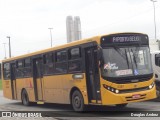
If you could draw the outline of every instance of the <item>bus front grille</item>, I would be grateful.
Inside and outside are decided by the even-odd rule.
[[[135,98],[133,94],[133,96],[124,97],[126,98],[126,101],[131,101],[144,99],[146,98],[146,94],[140,94],[138,95],[140,96]]]
[[[135,80],[133,79],[125,79],[121,80],[115,80],[114,82],[118,84],[123,84],[132,83],[134,82],[131,82]],[[133,83],[141,82],[149,81],[151,78],[150,77],[148,78],[142,78],[136,79],[138,81]]]
[[[147,87],[137,88],[133,89],[129,89],[121,90],[120,89],[119,94],[128,93],[137,92],[142,91],[149,90],[149,89],[148,85]]]

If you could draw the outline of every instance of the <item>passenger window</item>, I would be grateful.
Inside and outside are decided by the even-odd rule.
[[[75,47],[77,48],[71,48],[69,51],[69,58],[68,67],[68,71],[69,73],[73,73],[82,71],[82,63],[81,58],[80,47]]]
[[[23,66],[23,60],[18,60],[17,62],[16,75],[17,78],[23,78],[24,76],[24,72],[25,74]]]
[[[77,59],[81,57],[80,54],[80,48],[79,47],[77,48],[73,48],[69,50],[69,54],[70,58],[68,59]]]
[[[4,75],[4,79],[10,79],[10,63],[6,63],[3,65],[3,69],[4,73],[3,72]]]
[[[26,67],[30,67],[31,66],[31,62],[30,58],[26,58],[28,59],[25,59],[24,66]]]
[[[56,58],[55,71],[57,73],[66,73],[67,71],[67,50],[63,50],[56,53]]]
[[[22,69],[23,71],[24,77],[31,77],[31,59],[30,58],[26,58],[24,61],[24,68]]]
[[[67,51],[65,50],[61,51],[60,51],[56,53],[56,59],[57,57],[56,61],[59,62],[63,62],[67,60]]]
[[[75,60],[73,61],[69,61],[69,65],[68,70],[70,72],[80,72],[81,70],[81,65],[82,67],[81,63],[81,60]]]
[[[56,63],[55,69],[56,71],[56,73],[66,73],[67,71],[67,62],[64,62],[60,63]]]
[[[17,63],[17,67],[20,68],[24,67],[23,66],[23,61],[21,60],[20,59]]]
[[[46,63],[52,63],[53,61],[53,57],[52,53],[47,53],[46,56]]]
[[[46,55],[45,53],[43,60],[44,58],[44,65],[43,70],[44,68],[43,72],[44,70],[44,75],[48,75],[53,74],[54,68],[54,66],[53,59],[54,61],[53,57],[53,53],[47,53]]]

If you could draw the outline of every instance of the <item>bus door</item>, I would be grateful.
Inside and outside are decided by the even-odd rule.
[[[11,85],[12,95],[12,99],[17,99],[17,93],[16,82],[16,78],[15,74],[16,70],[16,67],[15,63],[10,63],[10,67],[11,79]]]
[[[86,65],[85,63],[86,69],[86,77],[87,81],[86,79],[87,88],[89,103],[99,103],[97,102],[101,100],[100,91],[100,84],[99,71],[98,66],[97,51],[97,47],[89,47],[91,48],[86,48],[85,51],[85,61]]]
[[[43,100],[43,91],[42,87],[43,75],[43,70],[42,72],[43,68],[43,59],[41,58],[34,58],[33,61],[33,80],[34,86],[35,96],[35,100],[39,101],[40,99],[40,101]]]

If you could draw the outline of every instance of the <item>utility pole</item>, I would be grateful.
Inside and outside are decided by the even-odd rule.
[[[10,40],[10,36],[7,36],[7,37],[9,40],[9,58],[11,58],[11,45]]]
[[[52,46],[52,31],[51,30],[54,28],[48,28],[50,31],[51,42],[51,48]]]
[[[158,43],[157,39],[156,32],[156,20],[155,7],[155,2],[158,2],[155,0],[151,0],[152,3],[153,1],[154,14],[154,20],[155,32],[155,39]]]

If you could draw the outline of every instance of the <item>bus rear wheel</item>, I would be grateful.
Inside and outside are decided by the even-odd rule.
[[[30,104],[28,95],[26,90],[24,89],[22,92],[21,101],[22,99],[22,104],[26,106],[29,106]]]
[[[78,112],[80,112],[84,111],[84,106],[85,108],[84,104],[84,100],[82,94],[77,90],[75,90],[72,95],[71,101],[73,109]]]
[[[127,103],[123,104],[117,104],[116,107],[119,108],[123,108],[127,106]]]

